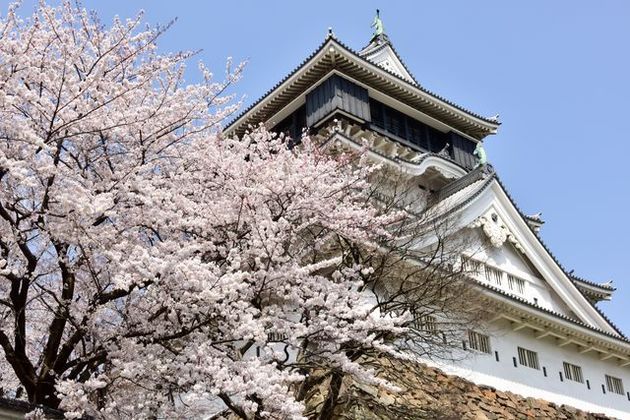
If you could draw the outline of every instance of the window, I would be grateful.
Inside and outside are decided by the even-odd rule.
[[[624,394],[623,384],[621,379],[607,375],[605,375],[606,383],[606,387],[609,392],[611,392],[622,395]]]
[[[525,281],[524,280],[514,276],[510,274],[507,274],[508,284],[508,286],[509,290],[513,291],[519,294],[524,294],[525,285]]]
[[[379,127],[384,128],[384,112],[382,104],[373,100],[370,100],[370,111],[372,123]]]
[[[571,380],[577,382],[582,383],[584,382],[582,372],[582,367],[567,362],[563,362],[564,375],[567,380]]]
[[[491,354],[490,340],[489,336],[470,330],[468,332],[469,344],[470,348],[481,352]]]
[[[463,257],[463,270],[473,276],[479,276],[482,272],[482,263],[478,261],[471,259],[467,257]]]
[[[501,286],[502,271],[501,273],[501,271],[494,268],[486,265],[485,268],[485,275],[488,282],[493,283],[499,286]]]
[[[284,334],[276,332],[269,332],[267,336],[268,338],[267,342],[280,342],[286,340],[287,338],[286,334]]]
[[[385,130],[399,137],[406,139],[406,119],[405,115],[391,108],[386,107],[384,117],[385,115]]]
[[[379,128],[406,140],[429,152],[439,152],[446,146],[448,135],[434,128],[412,118],[382,103],[370,98],[370,103],[371,123]],[[472,150],[467,153],[472,153]]]
[[[293,113],[284,119],[273,128],[273,131],[279,133],[283,133],[287,136],[295,140],[299,140],[302,135],[302,130],[307,127],[306,116],[306,106],[302,106]]]
[[[426,316],[416,317],[413,322],[413,328],[420,330],[432,332],[436,332],[438,330],[437,326],[436,317],[429,315],[424,315]]]
[[[534,369],[540,369],[539,365],[538,356],[536,352],[526,349],[518,347],[518,356],[520,364]]]
[[[409,131],[409,136],[408,140],[417,145],[423,149],[428,150],[429,148],[429,142],[427,132],[427,128],[425,125],[414,120],[410,120],[408,123]]]

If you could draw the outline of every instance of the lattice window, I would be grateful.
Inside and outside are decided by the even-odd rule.
[[[567,362],[563,362],[564,374],[566,379],[582,383],[584,382],[583,378],[582,369],[581,367]]]
[[[498,286],[501,286],[502,282],[502,271],[501,271],[487,265],[485,267],[485,276],[488,282],[489,282]]]
[[[430,332],[434,332],[438,331],[437,321],[435,317],[430,315],[424,315],[426,316],[417,317],[414,319],[412,327],[418,330],[426,331]]]
[[[622,380],[619,378],[614,377],[607,375],[605,375],[606,383],[606,387],[609,392],[611,392],[622,395],[624,394],[624,390]]]
[[[525,281],[522,279],[514,276],[510,274],[507,274],[508,286],[509,290],[515,292],[519,294],[524,294],[525,286]]]
[[[267,341],[270,342],[279,342],[283,341],[287,339],[287,335],[285,334],[280,333],[276,332],[269,332],[267,336]]]
[[[536,352],[526,349],[518,347],[518,356],[520,364],[534,369],[540,369],[539,365],[538,356]]]
[[[486,335],[474,331],[470,329],[468,332],[469,346],[471,349],[486,353],[491,354],[490,338]]]

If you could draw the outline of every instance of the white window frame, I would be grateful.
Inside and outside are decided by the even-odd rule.
[[[564,375],[567,380],[570,380],[575,382],[584,383],[583,373],[581,366],[580,366],[564,361],[563,364]]]
[[[521,347],[517,347],[518,356],[519,364],[528,367],[538,370],[540,370],[540,365],[538,356],[537,352]]]
[[[522,277],[513,274],[499,267],[485,263],[467,256],[463,254],[462,259],[462,268],[465,273],[478,280],[487,282],[491,285],[521,296],[526,296],[527,284],[529,282]]]
[[[492,354],[492,350],[490,341],[490,337],[488,335],[482,334],[473,330],[468,330],[468,340],[469,348],[476,351],[486,354]]]
[[[481,275],[483,271],[484,267],[483,263],[477,260],[464,256],[463,259],[463,269],[468,272],[473,276],[477,277]]]
[[[438,331],[437,320],[436,316],[430,315],[424,315],[420,317],[414,317],[412,324],[412,328],[413,328],[419,331],[424,331],[433,333]]]
[[[484,274],[486,279],[490,284],[494,284],[497,286],[501,287],[502,283],[503,271],[487,264],[484,264]]]
[[[286,340],[288,338],[286,334],[277,332],[269,332],[267,335],[267,341],[270,342],[282,342]]]
[[[606,388],[608,392],[610,392],[621,395],[624,395],[624,391],[623,382],[621,378],[616,377],[609,375],[605,375],[606,384]]]

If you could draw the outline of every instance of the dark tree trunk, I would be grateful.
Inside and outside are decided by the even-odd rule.
[[[343,379],[343,374],[338,371],[334,371],[331,377],[329,385],[328,394],[322,406],[322,408],[318,418],[318,420],[329,420],[333,418],[334,410],[337,404],[339,394]]]

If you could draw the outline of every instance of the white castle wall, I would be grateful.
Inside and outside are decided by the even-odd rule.
[[[576,345],[558,346],[555,339],[550,337],[536,340],[534,331],[526,329],[512,331],[510,322],[501,321],[494,324],[485,332],[491,337],[492,355],[472,350],[462,351],[455,356],[456,362],[444,362],[426,361],[450,373],[460,376],[479,384],[492,386],[500,390],[513,392],[524,396],[544,399],[559,404],[567,404],[590,412],[601,413],[624,419],[630,419],[630,398],[627,393],[630,389],[630,368],[620,366],[612,359],[600,361],[598,353],[593,351],[581,355]],[[517,346],[537,352],[540,366],[540,370],[518,364]],[[564,379],[563,365],[565,361],[582,367],[584,383]],[[606,374],[622,379],[624,387],[624,395],[602,391]],[[499,361],[496,360],[495,351],[499,354]],[[513,357],[517,362],[517,367],[514,366]],[[591,384],[588,390],[586,379]],[[560,380],[560,371],[564,380]],[[543,367],[547,373],[545,377]]]
[[[543,308],[557,312],[570,317],[571,312],[568,308],[551,288],[546,283],[535,269],[528,264],[524,257],[508,243],[499,248],[495,248],[484,243],[482,233],[477,229],[475,230],[469,230],[468,235],[474,244],[473,251],[468,253],[473,259],[481,262],[522,279],[526,281],[525,293],[518,296]],[[477,278],[482,281],[486,280],[485,275],[482,272]],[[506,290],[507,283],[504,277],[504,284],[499,288]],[[498,287],[495,283],[493,286]]]

